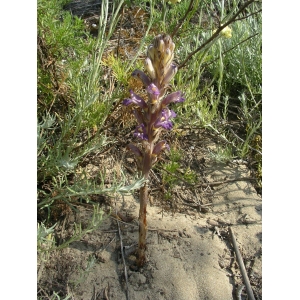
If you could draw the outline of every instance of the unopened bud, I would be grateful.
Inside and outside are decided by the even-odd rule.
[[[169,47],[172,53],[173,52],[174,52],[175,47],[175,43],[171,42],[169,46]]]
[[[152,63],[150,58],[148,56],[145,60],[145,67],[149,74],[152,80],[153,78],[153,81],[156,77],[155,71]]]
[[[170,36],[169,35],[165,35],[167,36],[164,36],[164,42],[167,48],[168,46],[169,48],[171,41],[172,43],[172,40]]]
[[[165,44],[163,40],[161,38],[159,41],[158,50],[162,53],[163,53],[165,48]]]
[[[152,44],[153,42],[153,47],[156,48],[158,48],[160,39],[161,37],[161,35],[159,35],[154,38]]]
[[[162,82],[162,86],[164,86],[168,84],[172,79],[175,75],[178,69],[176,65],[175,64],[171,64],[167,72],[166,73],[164,78]]]
[[[166,65],[170,64],[174,56],[174,55],[169,48],[167,48],[164,54],[163,63],[165,65]]]
[[[147,53],[147,55],[153,62],[155,58],[155,49],[153,45],[151,44],[148,48]]]

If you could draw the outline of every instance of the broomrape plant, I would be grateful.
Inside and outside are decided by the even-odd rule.
[[[148,179],[150,170],[157,160],[160,153],[165,149],[170,150],[169,146],[165,140],[159,140],[160,134],[162,130],[171,130],[173,126],[171,119],[176,117],[176,113],[167,107],[171,103],[179,103],[185,100],[181,91],[174,92],[166,95],[167,88],[169,87],[169,83],[177,72],[177,67],[173,62],[175,45],[169,35],[161,34],[154,38],[152,44],[148,47],[147,54],[145,61],[145,68],[149,76],[140,70],[135,70],[132,74],[132,76],[142,81],[148,96],[148,100],[144,99],[130,90],[130,97],[122,102],[126,106],[132,106],[132,112],[136,119],[138,124],[134,133],[134,136],[142,141],[142,148],[131,143],[126,147],[134,153],[139,171],[141,172],[144,179]],[[139,231],[139,238],[137,264],[139,268],[144,265],[146,259],[145,255],[147,228],[146,212],[148,200],[148,193],[147,182],[140,189]]]

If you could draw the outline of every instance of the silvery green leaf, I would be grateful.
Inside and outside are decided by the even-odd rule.
[[[118,192],[123,193],[127,193],[133,190],[140,189],[142,186],[147,180],[143,177],[139,179],[132,184],[127,186],[121,187],[118,191]]]
[[[39,127],[44,129],[48,129],[54,124],[55,120],[55,116],[53,117],[50,115],[43,117],[43,122],[37,126],[39,126]]]
[[[68,156],[67,158],[63,158],[58,161],[58,165],[59,167],[63,167],[68,170],[71,170],[75,168],[78,163],[78,160],[76,159],[70,159]]]

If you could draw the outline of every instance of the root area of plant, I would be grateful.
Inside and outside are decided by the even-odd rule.
[[[104,299],[156,299],[197,300],[202,299],[217,300],[247,298],[245,286],[232,244],[228,228],[232,228],[256,299],[262,299],[262,199],[255,189],[251,180],[251,172],[242,160],[235,160],[225,163],[217,162],[210,157],[209,153],[217,147],[210,139],[190,139],[187,144],[183,135],[177,146],[186,153],[181,157],[180,165],[184,172],[187,167],[196,174],[196,181],[191,186],[179,179],[168,185],[163,182],[163,172],[158,165],[150,175],[149,185],[150,201],[147,208],[148,233],[147,237],[146,264],[141,268],[136,268],[136,253],[138,242],[138,230],[139,196],[138,192],[124,196],[95,196],[94,200],[106,213],[100,227],[80,240],[72,243],[65,249],[52,252],[47,261],[43,262],[39,261],[38,292],[40,299],[49,299],[54,292],[62,297],[68,294],[77,300]],[[126,144],[121,142],[108,153],[96,155],[83,168],[93,177],[106,166],[106,175],[113,177],[122,169],[128,172],[128,179],[132,178],[131,170],[135,171],[134,161],[125,148]],[[84,227],[92,215],[92,203],[74,202],[77,212],[71,211],[59,221],[56,239],[65,240],[72,232],[73,221],[81,222]],[[161,162],[167,162],[168,158],[167,153]],[[181,173],[179,169],[177,173],[179,178]]]

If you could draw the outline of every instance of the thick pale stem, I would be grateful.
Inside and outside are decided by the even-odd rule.
[[[140,199],[139,222],[139,239],[138,250],[137,265],[138,267],[142,267],[146,261],[146,257],[145,253],[146,249],[147,225],[147,214],[148,192],[148,187],[146,182],[145,184],[140,190]],[[151,167],[152,167],[151,158],[153,150],[153,144],[151,141],[148,145],[147,150],[145,153],[143,165],[143,174],[146,180],[148,178]],[[152,140],[152,135],[151,133],[149,139]]]
[[[141,268],[144,264],[146,260],[146,254],[145,256],[146,246],[147,226],[147,221],[146,216],[147,212],[148,194],[148,188],[146,183],[140,190],[140,201],[139,222],[139,238],[138,251],[137,266]]]

